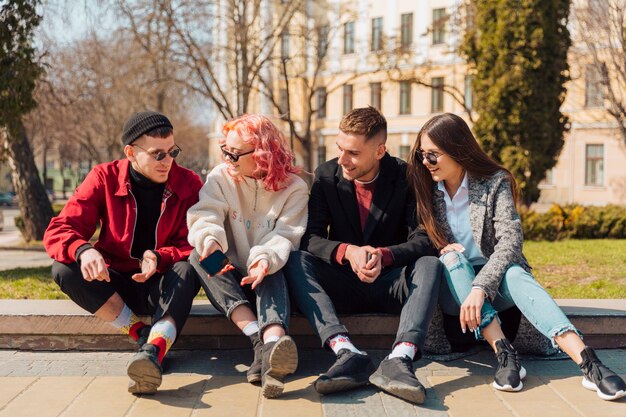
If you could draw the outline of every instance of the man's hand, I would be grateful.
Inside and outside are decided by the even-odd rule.
[[[346,248],[345,257],[350,263],[352,270],[362,282],[372,283],[377,279],[380,274],[382,267],[382,255],[378,249],[370,246],[361,246],[350,245]]]
[[[269,262],[265,259],[261,259],[251,266],[248,271],[248,275],[242,278],[241,285],[252,284],[250,289],[255,290],[256,286],[260,284],[266,276],[269,269]]]
[[[157,256],[151,250],[146,250],[143,255],[141,263],[141,273],[132,274],[132,278],[134,281],[142,283],[146,281],[156,272],[157,268]]]
[[[96,249],[92,248],[86,250],[80,254],[80,261],[81,267],[80,267],[83,277],[87,281],[105,281],[110,282],[109,272],[103,257]]]
[[[214,240],[210,240],[209,242],[204,248],[200,256],[201,261],[218,250],[223,251],[221,246],[218,242]]]
[[[473,288],[463,303],[460,308],[460,322],[461,328],[464,334],[467,326],[472,331],[479,328],[481,321],[481,310],[484,303],[485,294],[481,288]]]

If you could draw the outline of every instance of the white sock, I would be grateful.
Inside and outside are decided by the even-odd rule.
[[[396,344],[393,349],[391,353],[388,357],[390,359],[392,358],[405,356],[412,360],[417,352],[417,346],[409,342],[401,342]]]
[[[259,332],[259,330],[258,321],[254,321],[249,323],[242,329],[243,333],[247,336],[251,336]]]
[[[363,353],[355,347],[352,343],[348,335],[344,334],[338,334],[329,339],[327,343],[334,353],[338,354],[341,349],[347,349],[353,352],[361,354]]]
[[[280,338],[280,336],[279,336],[273,335],[275,336],[270,336],[264,337],[263,342],[265,344],[273,342],[277,342]]]
[[[118,329],[120,329],[128,326],[131,320],[131,315],[133,314],[129,307],[125,304],[122,310],[119,314],[114,321],[111,322],[111,325]]]

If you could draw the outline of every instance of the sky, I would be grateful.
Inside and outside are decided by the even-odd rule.
[[[90,0],[47,0],[41,7],[41,13],[43,17],[40,27],[40,31],[39,36],[47,37],[56,43],[65,44],[69,44],[79,39],[83,38],[94,28],[100,31],[111,30],[115,24],[115,19],[112,12],[105,6],[106,1]]]

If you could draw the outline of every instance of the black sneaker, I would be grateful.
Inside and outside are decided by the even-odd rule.
[[[501,339],[496,341],[496,354],[498,365],[492,386],[496,389],[502,391],[516,392],[521,390],[523,387],[522,379],[526,377],[526,370],[521,366],[517,351],[513,347],[507,339]]]
[[[406,356],[400,357],[386,358],[381,362],[377,370],[369,378],[370,383],[390,394],[398,397],[415,404],[423,404],[426,394],[424,386],[418,380],[415,375],[412,364],[412,359]]]
[[[142,347],[131,359],[128,366],[127,373],[131,380],[129,384],[128,391],[133,394],[155,394],[162,381],[162,369],[158,361],[159,347],[146,343]]]
[[[262,379],[262,359],[263,355],[262,348],[263,344],[261,339],[258,334],[253,334],[250,338],[252,342],[254,353],[254,359],[247,372],[247,381],[250,383],[260,383]]]
[[[343,349],[338,352],[337,358],[334,364],[314,382],[314,387],[319,394],[328,394],[352,389],[366,385],[369,377],[374,371],[375,367],[371,359],[365,352],[361,353],[356,353],[347,349]]]
[[[138,336],[137,343],[140,350],[143,346],[143,345],[147,343],[151,329],[151,325],[146,325],[139,329],[137,333]]]
[[[291,337],[287,336],[282,336],[278,341],[267,343],[262,345],[262,393],[265,398],[275,398],[281,395],[284,389],[284,376],[294,373],[297,368],[298,360],[298,355],[295,343]]]
[[[585,347],[581,353],[582,363],[579,365],[584,375],[582,383],[583,387],[587,389],[596,391],[598,396],[604,400],[615,400],[626,396],[626,384],[623,379],[601,363],[594,350],[589,347]]]

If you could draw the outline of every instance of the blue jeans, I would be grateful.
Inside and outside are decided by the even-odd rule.
[[[481,323],[478,329],[483,329],[497,317],[497,312],[507,309],[515,305],[537,330],[552,341],[553,346],[557,347],[554,338],[568,331],[574,331],[580,334],[551,297],[532,275],[517,264],[513,264],[506,271],[493,303],[485,300],[481,312]],[[458,316],[460,312],[460,307],[471,291],[473,281],[481,266],[473,267],[462,253],[454,251],[444,254],[440,258],[443,264],[444,280],[439,298],[441,307],[445,314]]]

